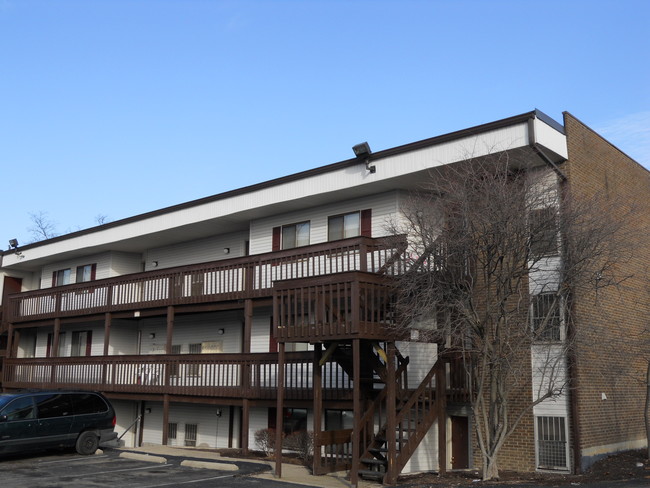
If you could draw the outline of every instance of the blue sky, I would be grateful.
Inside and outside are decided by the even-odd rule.
[[[3,172],[0,194],[0,248],[14,236],[23,244],[30,241],[30,213],[46,212],[60,234],[95,225],[98,214],[115,220],[352,157],[351,146],[366,140],[375,151],[537,109],[560,121],[567,110],[650,169],[650,3],[646,0],[461,0],[457,1],[305,0],[226,1],[214,0],[0,0],[0,162]]]

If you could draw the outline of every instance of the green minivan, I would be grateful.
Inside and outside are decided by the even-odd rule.
[[[115,439],[117,435],[114,431],[116,421],[115,412],[109,401],[99,393],[84,391],[26,391],[0,394],[0,453],[23,452],[59,447],[75,447],[78,453],[84,455],[93,454],[100,445]]]

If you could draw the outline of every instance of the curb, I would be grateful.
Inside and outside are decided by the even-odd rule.
[[[215,470],[230,471],[238,471],[239,467],[234,464],[230,464],[215,462],[206,461],[190,460],[184,460],[180,462],[181,466],[196,468],[211,469]]]
[[[129,459],[149,462],[161,464],[167,463],[167,459],[163,457],[159,456],[155,456],[147,454],[143,454],[130,452],[122,452],[118,457]]]

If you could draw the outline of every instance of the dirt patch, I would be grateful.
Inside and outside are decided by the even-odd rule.
[[[574,486],[599,481],[637,479],[650,478],[650,466],[647,459],[645,450],[635,450],[633,451],[626,451],[603,459],[594,464],[585,474],[577,475],[533,472],[535,473],[525,473],[509,471],[500,471],[500,481],[479,482],[481,486],[501,485],[536,486]],[[433,474],[423,474],[411,476],[403,476],[399,478],[400,486],[417,488],[424,487],[448,486],[452,487],[476,485],[481,473],[477,471],[465,471],[449,473],[443,477]]]
[[[546,472],[542,473],[538,472],[528,473],[509,471],[500,471],[500,481],[479,482],[481,486],[507,485],[532,486],[573,486],[599,481],[637,479],[650,478],[650,464],[647,459],[647,450],[632,450],[610,456],[595,463],[586,473],[579,475],[562,474]],[[458,472],[452,472],[442,476],[432,473],[400,476],[398,483],[401,487],[426,488],[431,487],[453,487],[476,486],[480,477],[480,472],[473,470]],[[222,449],[218,451],[223,456],[243,459],[274,460],[257,451],[250,451],[246,456],[236,449]],[[282,462],[289,464],[305,465],[304,461],[297,456],[285,455]]]

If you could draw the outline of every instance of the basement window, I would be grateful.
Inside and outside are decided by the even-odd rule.
[[[536,466],[540,469],[566,470],[568,466],[567,459],[567,440],[565,418],[561,417],[540,416],[536,418],[537,452],[538,461]]]

